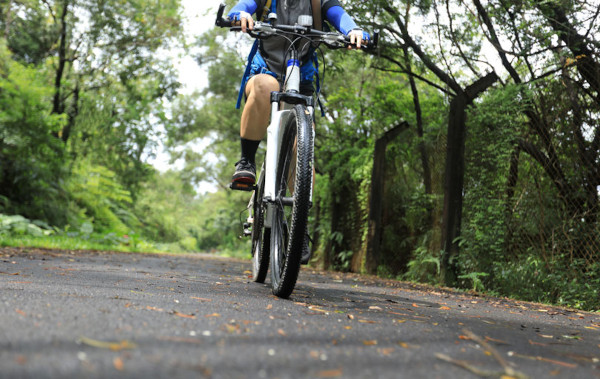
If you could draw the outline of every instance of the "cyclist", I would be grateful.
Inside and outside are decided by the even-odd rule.
[[[256,178],[255,156],[260,142],[265,136],[270,117],[270,93],[280,89],[285,71],[289,42],[280,36],[259,41],[258,50],[253,57],[249,57],[248,75],[243,78],[238,101],[238,109],[240,103],[242,91],[247,99],[242,113],[240,129],[241,147],[241,158],[235,165],[235,172],[232,178],[232,184],[254,185]],[[240,0],[228,15],[230,20],[238,21],[243,32],[253,29],[254,21],[251,15],[257,12],[257,16],[265,11],[277,13],[277,23],[292,25],[296,23],[299,15],[313,15],[315,29],[321,26],[321,15],[339,31],[350,38],[350,42],[358,48],[370,37],[361,30],[341,6],[338,0]],[[303,95],[312,96],[314,92],[313,79],[317,72],[313,61],[314,51],[309,42],[305,42],[299,49],[301,66],[301,81],[300,90]],[[311,4],[321,4],[321,9],[313,10]]]

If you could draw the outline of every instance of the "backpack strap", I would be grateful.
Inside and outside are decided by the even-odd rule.
[[[311,0],[312,6],[313,20],[313,24],[314,28],[318,30],[322,30],[322,23],[321,0]]]
[[[240,109],[242,98],[244,94],[245,90],[245,86],[249,78],[250,73],[252,66],[252,62],[258,50],[259,43],[259,39],[256,39],[249,54],[246,68],[241,81],[240,88],[236,105],[236,109]]]

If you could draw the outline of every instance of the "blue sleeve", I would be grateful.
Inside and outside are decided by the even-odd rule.
[[[337,29],[346,36],[351,30],[358,28],[356,24],[353,19],[349,16],[341,6],[336,5],[329,8],[326,12],[326,19]]]
[[[256,0],[241,0],[232,8],[228,15],[229,19],[235,19],[237,20],[241,11],[247,12],[252,15],[256,12],[258,6]]]

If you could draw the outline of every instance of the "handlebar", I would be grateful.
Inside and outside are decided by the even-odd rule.
[[[273,25],[258,21],[254,23],[254,29],[247,32],[251,37],[259,39],[265,39],[278,34],[290,34],[308,37],[324,44],[331,49],[337,49],[341,48],[354,47],[355,44],[350,43],[350,38],[340,33],[334,32],[326,32],[308,27],[299,25]],[[241,31],[241,27],[234,24],[234,21],[222,17],[225,9],[225,4],[221,3],[218,10],[215,25],[219,27],[225,27],[230,28],[230,31]],[[366,45],[360,45],[366,50],[374,50],[378,48],[379,32],[374,32],[372,40],[367,41]]]

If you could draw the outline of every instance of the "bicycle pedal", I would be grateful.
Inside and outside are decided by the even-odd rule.
[[[231,182],[229,186],[229,188],[233,190],[248,191],[253,191],[256,189],[256,185],[247,183],[239,182]]]
[[[252,233],[252,231],[251,226],[253,225],[247,222],[243,224],[243,236],[245,236],[246,237],[251,235]]]

